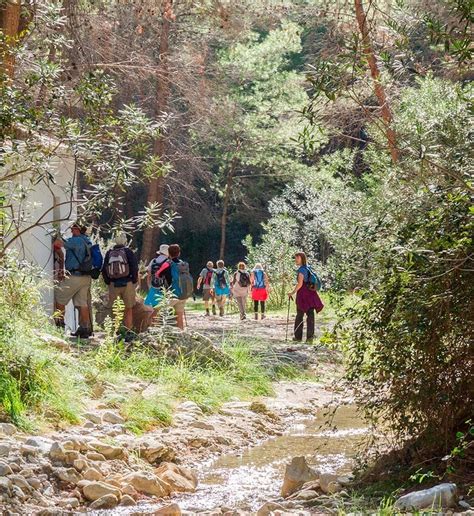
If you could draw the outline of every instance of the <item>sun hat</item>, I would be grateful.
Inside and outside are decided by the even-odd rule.
[[[159,249],[157,253],[158,254],[162,254],[166,256],[168,256],[168,251],[169,245],[165,244],[161,244]]]

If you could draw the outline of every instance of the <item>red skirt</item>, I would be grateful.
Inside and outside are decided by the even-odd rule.
[[[252,288],[251,296],[253,301],[266,301],[268,298],[268,290],[265,288],[254,288],[256,287]]]

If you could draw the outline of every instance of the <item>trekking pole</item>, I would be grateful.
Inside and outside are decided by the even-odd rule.
[[[286,333],[285,342],[289,341],[288,340],[289,319],[290,315],[290,305],[292,298],[293,297],[289,296],[288,299],[287,319],[286,328]]]
[[[183,309],[184,320],[185,324],[185,328],[187,329],[188,327],[187,318],[185,309]]]

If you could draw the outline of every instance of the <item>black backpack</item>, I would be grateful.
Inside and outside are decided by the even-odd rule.
[[[154,258],[152,262],[150,271],[151,275],[151,285],[155,288],[169,288],[170,286],[167,281],[165,275],[158,277],[156,273],[159,272],[158,271],[167,260],[167,258],[163,256],[163,258],[159,257]]]
[[[239,277],[239,278],[238,282],[240,286],[244,288],[249,286],[250,284],[250,274],[246,271],[238,271]]]
[[[226,275],[226,269],[222,269],[224,270],[217,272],[216,270],[217,282],[218,286],[223,289],[224,289],[228,286],[227,283],[225,273]]]

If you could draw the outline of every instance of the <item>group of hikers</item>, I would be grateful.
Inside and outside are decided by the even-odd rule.
[[[108,308],[120,297],[124,305],[123,326],[126,331],[125,340],[133,338],[133,309],[135,305],[139,280],[139,265],[136,253],[128,246],[126,234],[118,234],[114,240],[114,244],[103,257],[97,244],[92,244],[85,227],[75,222],[71,227],[72,237],[65,239],[58,237],[52,242],[57,265],[56,269],[55,302],[56,310],[55,321],[58,326],[64,327],[65,306],[71,301],[79,313],[79,325],[73,336],[88,339],[92,334],[91,293],[91,283],[101,275],[108,288]],[[270,289],[269,278],[260,262],[250,270],[244,262],[239,262],[234,273],[228,271],[223,260],[218,260],[214,268],[214,262],[209,261],[199,274],[196,287],[202,290],[206,316],[217,315],[224,318],[227,299],[235,299],[242,321],[247,318],[247,303],[249,296],[252,300],[255,320],[266,318],[266,305]],[[177,328],[185,328],[185,307],[187,300],[194,296],[194,285],[188,263],[181,259],[181,250],[178,244],[162,244],[148,265],[146,279],[148,290],[144,303],[158,313],[164,303],[174,310]],[[304,315],[307,322],[306,340],[311,343],[314,337],[315,316],[323,307],[318,291],[321,285],[319,279],[307,262],[305,252],[297,252],[294,258],[297,269],[295,287],[288,295],[290,301],[296,295],[297,313],[294,328],[294,341],[302,341]]]

